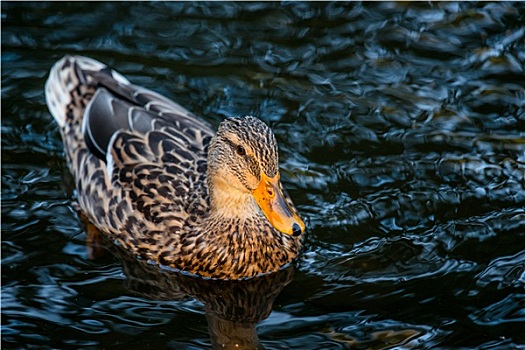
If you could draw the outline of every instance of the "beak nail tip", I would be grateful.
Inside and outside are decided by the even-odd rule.
[[[299,236],[302,232],[302,231],[300,227],[297,223],[294,223],[292,226],[292,235],[296,237]]]

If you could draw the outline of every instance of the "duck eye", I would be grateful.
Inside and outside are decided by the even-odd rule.
[[[240,145],[239,144],[236,148],[236,151],[238,155],[242,156],[246,155],[246,151],[244,147]]]

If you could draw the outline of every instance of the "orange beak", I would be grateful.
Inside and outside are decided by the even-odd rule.
[[[252,192],[259,206],[273,227],[283,233],[295,236],[298,236],[305,231],[305,224],[297,214],[294,209],[289,206],[284,197],[280,184],[280,179],[279,174],[272,178],[267,177],[264,173],[262,176],[259,186]]]

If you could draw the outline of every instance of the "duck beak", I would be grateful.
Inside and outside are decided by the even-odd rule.
[[[252,192],[259,206],[273,227],[283,233],[295,236],[298,236],[305,231],[305,224],[297,214],[294,209],[289,206],[284,197],[281,187],[279,174],[272,178],[270,178],[263,173],[259,186],[254,190]]]

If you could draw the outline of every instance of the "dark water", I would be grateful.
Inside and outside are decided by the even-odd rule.
[[[240,338],[268,349],[438,349],[461,348],[508,349],[525,347],[525,4],[517,3],[16,3],[2,3],[2,348],[106,348],[201,349]],[[225,117],[252,114],[271,124],[279,142],[283,181],[309,225],[304,252],[296,266],[270,278],[239,285],[196,281],[131,262],[112,253],[90,260],[85,230],[72,205],[74,199],[58,130],[45,105],[43,86],[50,66],[67,52],[91,56],[114,67],[131,80],[165,94],[216,125]]]

